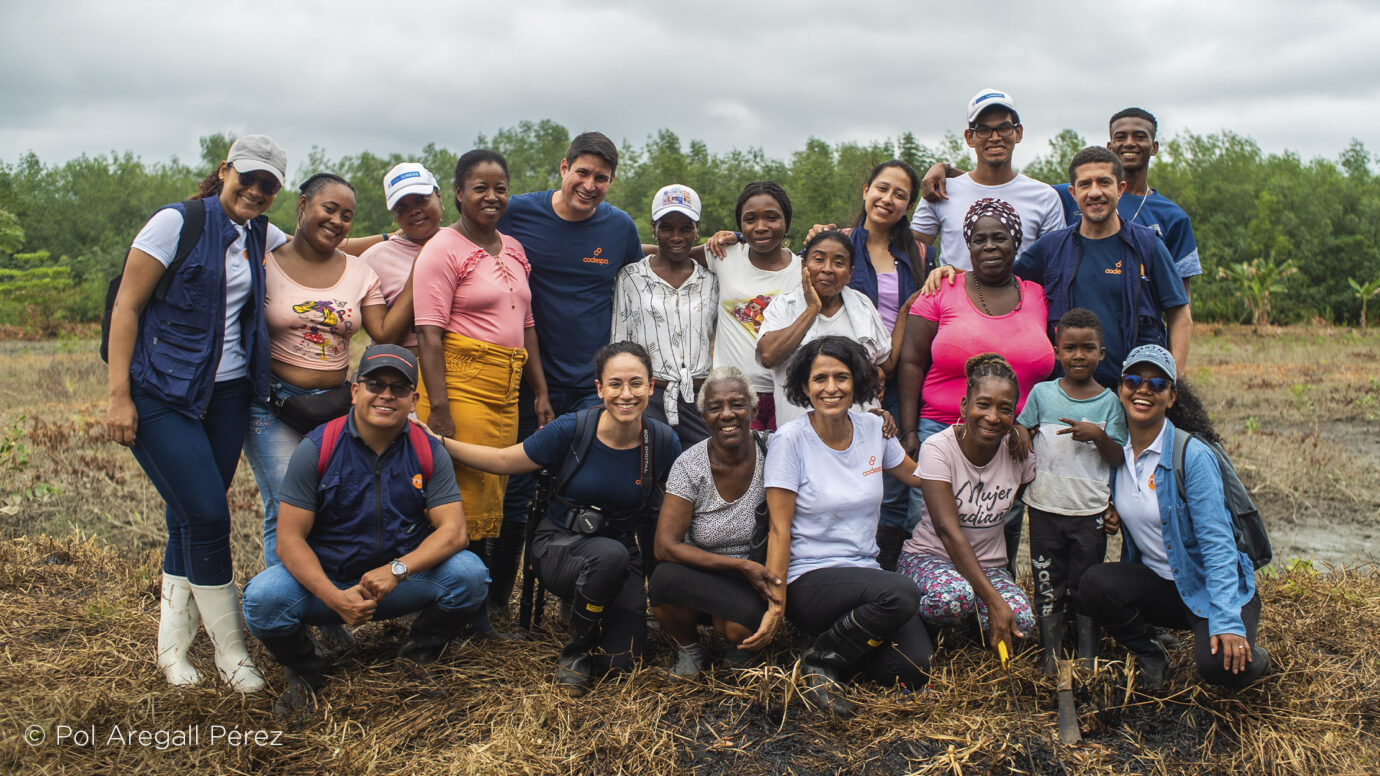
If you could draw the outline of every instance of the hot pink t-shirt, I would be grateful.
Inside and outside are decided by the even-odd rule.
[[[417,258],[414,271],[414,321],[417,326],[430,325],[477,340],[511,348],[523,347],[523,329],[533,325],[528,277],[531,268],[517,239],[502,234],[502,249],[498,256],[493,256],[452,228],[443,228],[425,244]]]
[[[265,306],[271,358],[286,364],[325,371],[348,369],[350,339],[361,327],[363,306],[384,305],[378,277],[363,259],[347,255],[345,270],[337,282],[329,288],[311,288],[297,283],[282,271],[271,251],[265,256],[266,282]]]
[[[400,294],[412,272],[413,263],[422,246],[402,236],[394,236],[387,240],[377,243],[364,251],[361,256],[379,277],[381,291],[386,303],[390,308]],[[408,331],[398,344],[407,347],[414,347],[418,344],[414,332]]]
[[[1020,279],[1022,300],[1015,310],[1003,316],[986,316],[968,297],[965,284],[970,274],[962,272],[953,286],[945,283],[935,296],[918,295],[909,313],[939,323],[931,348],[931,365],[923,382],[921,417],[949,424],[958,423],[960,402],[966,391],[965,364],[968,358],[986,352],[999,353],[1009,362],[1017,376],[1019,388],[1018,414],[1034,385],[1048,378],[1055,364],[1054,350],[1047,334],[1047,304],[1041,285]]]
[[[1029,455],[1024,462],[1016,462],[1004,446],[1000,447],[989,462],[981,466],[974,465],[962,452],[952,426],[929,437],[921,447],[916,475],[922,479],[948,482],[954,491],[961,532],[968,540],[980,565],[989,568],[1005,565],[1007,559],[1004,535],[1004,518],[1011,509],[1020,485],[1031,481],[1035,475],[1035,455]],[[905,552],[949,558],[949,554],[935,531],[928,508],[903,546]]]

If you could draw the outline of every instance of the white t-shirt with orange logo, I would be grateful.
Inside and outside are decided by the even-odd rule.
[[[868,413],[849,411],[853,426],[853,439],[848,449],[840,451],[830,448],[818,437],[807,414],[782,426],[774,433],[764,472],[764,487],[785,489],[796,493],[795,515],[792,524],[788,583],[815,569],[845,567],[878,568],[875,534],[880,517],[885,470],[903,463],[905,454],[897,438],[883,439],[881,417]]]

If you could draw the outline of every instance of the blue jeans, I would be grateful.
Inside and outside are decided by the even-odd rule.
[[[268,405],[255,401],[249,408],[249,428],[243,447],[260,492],[264,511],[263,540],[265,566],[274,566],[280,563],[276,553],[276,527],[281,485],[291,456],[304,436],[280,420]],[[302,389],[275,378],[270,378],[272,392],[285,396],[293,396],[324,393],[332,389]]]
[[[394,618],[417,611],[434,602],[442,610],[453,613],[469,613],[475,611],[486,598],[489,578],[488,571],[479,557],[465,549],[430,569],[416,572],[400,583],[378,604],[372,619],[378,621]],[[304,625],[338,625],[344,623],[338,614],[299,583],[282,564],[276,564],[257,574],[243,590],[243,608],[247,629],[257,638],[288,636]],[[351,587],[359,582],[331,579],[340,590]]]
[[[532,473],[510,475],[504,497],[504,520],[525,524],[528,513],[528,505],[535,493],[536,475]],[[548,388],[548,397],[556,416],[601,404],[600,400],[592,385],[588,390],[576,390],[553,387]],[[518,402],[519,418],[517,441],[521,442],[537,431],[537,423],[533,405],[534,395],[525,379],[520,385]]]
[[[230,546],[230,515],[226,493],[233,479],[245,433],[252,391],[248,378],[216,383],[204,415],[200,420],[182,415],[134,386],[130,394],[139,417],[132,453],[166,503],[165,516],[168,533],[163,569],[166,574],[186,577],[194,584],[208,586],[224,585],[234,578]]]
[[[907,534],[911,534],[922,518],[927,519],[927,511],[924,504],[923,494],[920,488],[912,488],[908,495],[909,504],[907,513],[904,520],[904,529]],[[946,429],[948,425],[936,420],[921,417],[917,425],[918,437],[921,444],[932,435]],[[886,521],[888,514],[884,508],[882,520]]]
[[[885,526],[905,526],[908,513],[909,486],[893,477],[883,476],[884,492],[880,515],[880,525]],[[898,392],[893,384],[886,393],[881,404],[882,408],[891,414],[895,422],[899,424],[899,405]],[[922,442],[926,435],[922,431],[921,438]]]

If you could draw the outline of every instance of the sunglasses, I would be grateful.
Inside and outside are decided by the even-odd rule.
[[[1121,377],[1121,385],[1131,392],[1138,391],[1144,384],[1153,393],[1157,394],[1165,392],[1174,382],[1166,377],[1156,377],[1144,378],[1138,375],[1128,374]]]
[[[239,186],[246,188],[252,188],[257,187],[265,196],[273,196],[281,189],[281,185],[277,178],[270,174],[255,171],[247,172],[236,170]]]
[[[394,398],[404,398],[410,396],[415,387],[409,383],[390,383],[370,378],[363,378],[357,382],[368,392],[375,395],[380,395],[389,391]]]

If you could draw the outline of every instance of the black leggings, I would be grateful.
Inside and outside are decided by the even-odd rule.
[[[928,635],[918,615],[920,592],[914,582],[902,574],[867,568],[826,568],[807,572],[787,586],[786,617],[797,627],[813,636],[824,632],[846,613],[852,612],[859,625],[870,633],[891,640],[889,644],[878,649],[856,667],[858,671],[883,684],[899,681],[916,690],[926,685],[933,649]]]
[[[648,594],[652,605],[672,605],[718,617],[756,631],[767,608],[767,603],[740,573],[710,571],[673,562],[660,562],[651,575]]]
[[[1084,612],[1106,627],[1131,622],[1138,613],[1148,623],[1166,628],[1191,629],[1194,635],[1194,654],[1197,671],[1204,681],[1226,687],[1242,687],[1257,679],[1270,665],[1257,651],[1253,660],[1241,674],[1233,674],[1223,667],[1223,655],[1212,655],[1208,620],[1195,614],[1182,599],[1174,582],[1163,578],[1141,563],[1114,562],[1094,565],[1084,573],[1079,592]],[[1250,649],[1255,650],[1261,603],[1258,593],[1240,611]]]
[[[598,644],[600,663],[607,658],[606,670],[628,670],[645,655],[647,641],[646,622],[646,600],[641,559],[637,547],[611,538],[579,535],[543,520],[534,538],[533,551],[537,576],[547,588],[560,597],[568,599],[577,593],[593,603],[612,602],[612,609],[603,622]]]
[[[1078,591],[1082,576],[1088,568],[1103,561],[1106,553],[1107,536],[1102,529],[1102,515],[1070,516],[1046,512],[1028,506],[1030,529],[1030,557],[1035,594],[1032,601],[1039,616],[1046,617],[1065,610],[1070,603],[1078,614]]]

